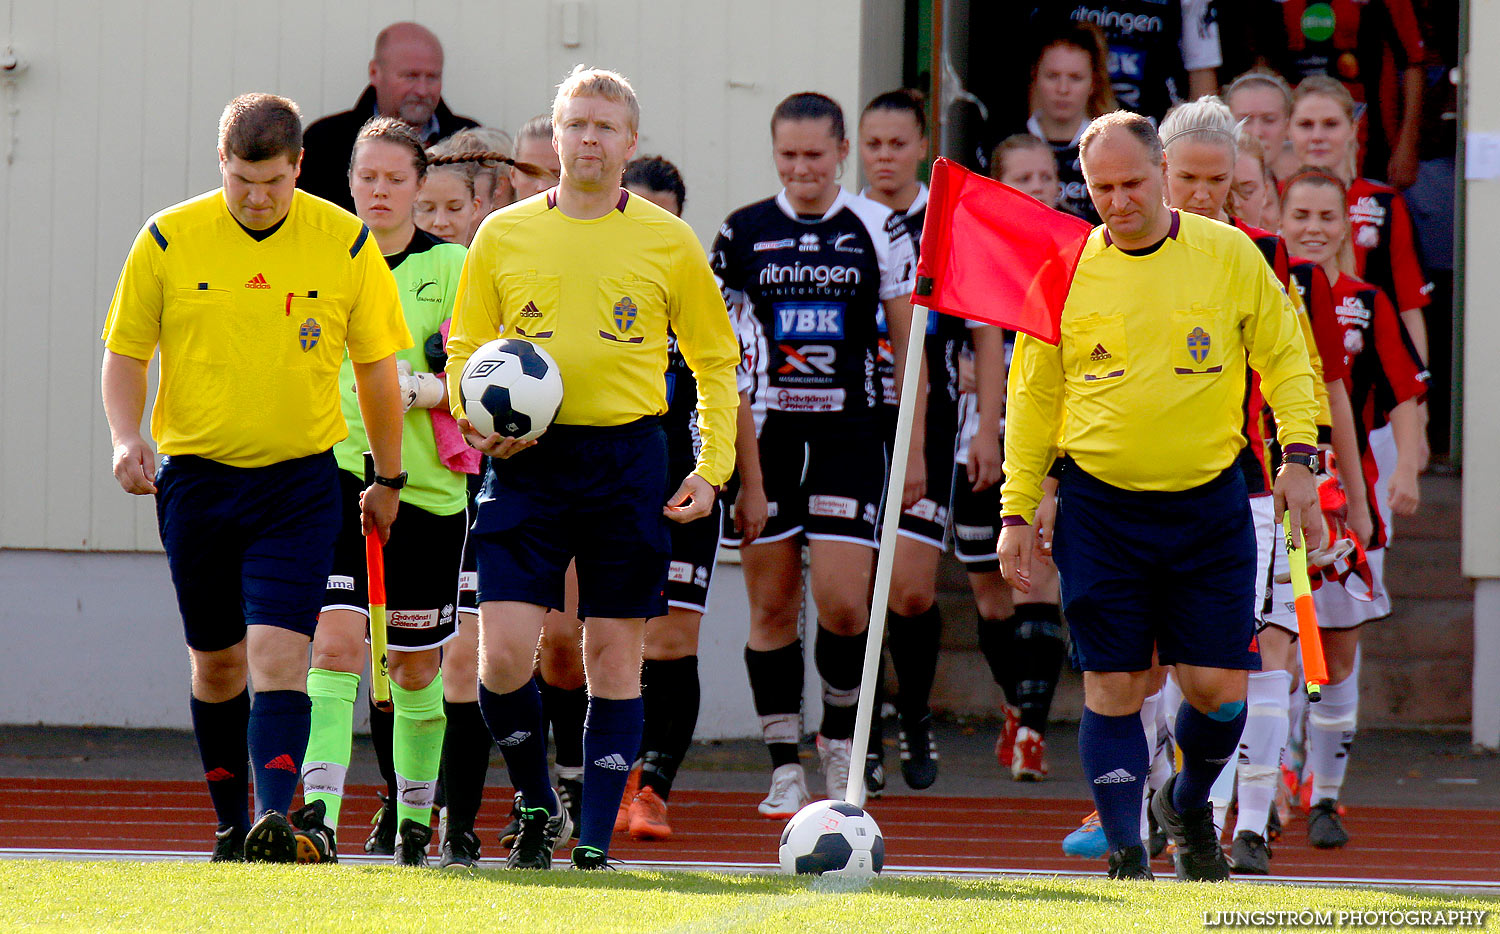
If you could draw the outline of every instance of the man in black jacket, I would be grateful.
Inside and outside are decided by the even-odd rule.
[[[453,114],[441,99],[443,49],[436,35],[417,23],[401,22],[387,27],[378,34],[369,68],[369,85],[351,110],[326,116],[307,126],[304,135],[305,154],[298,184],[302,189],[353,211],[348,181],[348,171],[353,142],[361,126],[374,115],[394,116],[416,127],[424,142],[429,146],[459,130],[479,125],[474,120]]]

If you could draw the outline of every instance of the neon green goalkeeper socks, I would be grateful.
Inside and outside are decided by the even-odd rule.
[[[337,829],[346,775],[351,756],[353,708],[360,680],[359,674],[311,668],[307,680],[308,694],[312,704],[310,732],[302,769],[305,802],[324,801],[326,809],[325,822],[330,829]]]
[[[409,692],[393,682],[391,688],[395,711],[393,750],[398,792],[397,809],[398,821],[410,819],[425,827],[429,825],[440,763],[446,720],[443,708],[442,678],[440,672],[427,687]]]

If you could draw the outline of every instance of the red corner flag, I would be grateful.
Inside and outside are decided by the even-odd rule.
[[[913,302],[945,313],[1021,331],[1054,345],[1060,340],[1060,318],[1079,256],[1092,228],[1087,222],[1056,210],[1004,184],[973,173],[943,157],[934,162]]]

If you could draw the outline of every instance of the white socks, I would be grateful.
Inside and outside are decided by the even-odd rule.
[[[1274,670],[1249,673],[1247,696],[1248,714],[1237,763],[1239,805],[1235,835],[1247,830],[1264,838],[1270,810],[1275,798],[1281,756],[1288,737],[1290,695],[1292,676],[1290,672]]]

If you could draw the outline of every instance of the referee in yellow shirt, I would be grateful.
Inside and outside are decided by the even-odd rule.
[[[1314,546],[1322,533],[1312,468],[1316,454],[1314,379],[1306,345],[1289,299],[1248,237],[1227,225],[1164,206],[1165,161],[1158,134],[1146,118],[1122,111],[1098,117],[1083,135],[1079,146],[1091,198],[1104,221],[1084,247],[1062,315],[1061,342],[1054,347],[1023,335],[1017,344],[1008,392],[1000,557],[1006,579],[1025,593],[1038,540],[1054,554],[1077,659],[1084,673],[1085,707],[1080,727],[1081,756],[1108,843],[1111,878],[1151,878],[1138,830],[1149,755],[1140,715],[1155,651],[1163,665],[1173,665],[1185,699],[1175,720],[1184,766],[1153,798],[1152,809],[1177,846],[1177,875],[1203,881],[1229,878],[1207,799],[1212,782],[1236,750],[1245,719],[1246,671],[1259,670],[1254,611],[1256,549],[1244,478],[1238,467],[1247,363],[1260,374],[1263,394],[1275,410],[1285,464],[1273,485],[1277,513],[1286,508]],[[1060,468],[1055,527],[1033,530],[1044,479],[1057,461]]]
[[[563,609],[565,570],[576,558],[589,702],[584,735],[584,777],[579,839],[571,860],[575,868],[602,869],[629,770],[639,751],[643,718],[640,677],[645,620],[667,614],[665,588],[670,557],[669,521],[690,522],[708,514],[733,465],[739,346],[705,253],[690,227],[669,212],[620,188],[622,172],[635,151],[640,109],[628,81],[617,73],[580,67],[559,86],[552,113],[554,143],[562,168],[559,186],[490,215],[475,234],[457,294],[447,368],[455,417],[463,417],[458,377],[475,348],[499,334],[532,340],[549,351],[560,367],[566,393],[554,425],[535,443],[479,436],[464,422],[470,441],[493,458],[481,492],[474,527],[480,606],[480,706],[518,792],[521,829],[507,864],[512,868],[546,868],[571,826],[548,777],[540,693],[531,676],[546,609]],[[668,477],[666,440],[659,417],[666,412],[667,326],[698,383],[701,453],[687,478]]]
[[[121,274],[104,328],[103,401],[112,436],[115,477],[128,493],[156,496],[158,518],[192,661],[191,718],[218,823],[213,859],[291,862],[300,848],[287,816],[309,735],[308,648],[321,608],[340,520],[338,469],[331,448],[348,433],[339,408],[338,374],[346,352],[351,359],[378,477],[361,502],[364,527],[388,534],[405,476],[401,468],[401,407],[394,353],[411,345],[394,279],[369,232],[355,216],[294,188],[303,155],[300,114],[290,99],[251,93],[230,101],[220,120],[218,144],[223,187],[156,213],[138,234]],[[150,426],[162,455],[160,466],[141,432],[149,362],[160,347],[160,380]],[[247,760],[254,774],[256,823],[249,820]],[[247,689],[247,671],[256,685],[253,708]]]

